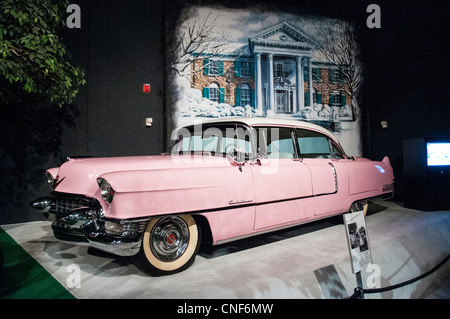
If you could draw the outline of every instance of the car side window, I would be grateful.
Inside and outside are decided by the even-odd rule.
[[[205,152],[209,152],[213,155],[217,150],[219,140],[222,135],[222,131],[219,129],[210,127],[212,128],[205,128],[205,130],[201,130],[194,131],[192,135],[190,131],[189,134],[191,136],[183,136],[182,140],[182,151],[198,152],[200,153]]]
[[[257,135],[257,144],[259,153],[261,157],[270,158],[276,158],[280,159],[285,158],[295,158],[295,149],[294,144],[293,133],[292,129],[288,128],[272,127],[256,127]]]
[[[331,152],[329,140],[326,136],[318,132],[300,129],[296,130],[300,154],[302,158],[322,158],[329,159],[333,158],[333,153]]]
[[[243,149],[247,155],[252,152],[251,143],[251,135],[250,131],[246,128],[238,125],[238,126],[231,128],[227,128],[224,134],[222,142],[222,153],[226,153],[231,149],[228,149],[232,146],[235,148]]]
[[[197,128],[180,128],[176,149],[179,154],[188,153],[196,153],[225,156],[227,152],[235,148],[243,149],[248,157],[252,153],[251,140],[251,134],[246,128],[234,125],[227,126],[205,126]]]
[[[191,138],[191,151],[206,152],[216,152],[219,138],[217,135],[211,134],[203,134],[203,136],[197,135],[193,135]]]

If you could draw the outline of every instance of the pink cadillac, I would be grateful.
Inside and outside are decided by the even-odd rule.
[[[86,244],[120,256],[133,256],[136,264],[150,275],[171,274],[185,269],[193,263],[202,238],[209,241],[214,245],[347,212],[358,207],[367,207],[368,200],[378,197],[390,197],[393,192],[393,170],[387,157],[380,162],[348,156],[334,136],[323,127],[299,121],[258,118],[228,118],[222,120],[208,121],[178,130],[171,154],[156,156],[69,159],[61,167],[49,169],[46,173],[52,191],[49,196],[37,199],[30,204],[52,222],[52,228],[56,238],[76,244]]]

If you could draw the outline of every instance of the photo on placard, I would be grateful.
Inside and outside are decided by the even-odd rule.
[[[344,221],[346,234],[353,272],[356,273],[362,270],[367,265],[372,263],[372,258],[370,250],[369,241],[363,211],[356,211],[356,212],[344,214]]]
[[[367,251],[369,247],[368,246],[368,240],[366,230],[364,226],[361,226],[358,231],[360,236],[360,245],[359,247],[361,252]]]
[[[357,223],[352,223],[348,225],[348,237],[349,235],[351,249],[355,249],[359,247],[360,245],[360,236],[358,231],[357,230]]]

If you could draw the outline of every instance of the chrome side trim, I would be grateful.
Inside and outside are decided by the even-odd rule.
[[[39,211],[43,213],[45,213],[49,211],[51,207],[53,202],[53,198],[48,196],[46,197],[42,197],[37,199],[30,203],[30,206],[34,209]]]
[[[333,171],[335,183],[335,189],[334,194],[338,192],[338,179],[336,169],[334,165],[330,162],[329,163],[329,164],[331,167]]]
[[[334,165],[330,162],[327,164],[329,164],[333,173],[334,179],[335,188],[333,192],[317,194],[314,195],[315,197],[329,195],[337,194],[338,190],[338,179],[336,169]]]

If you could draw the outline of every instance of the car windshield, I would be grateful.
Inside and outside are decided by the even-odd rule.
[[[244,150],[247,158],[248,159],[252,153],[251,132],[250,130],[242,126],[234,124],[220,125],[200,125],[182,128],[177,133],[177,139],[172,149],[172,153],[181,154],[198,154],[216,156],[225,156],[226,154],[234,149],[240,149]]]

